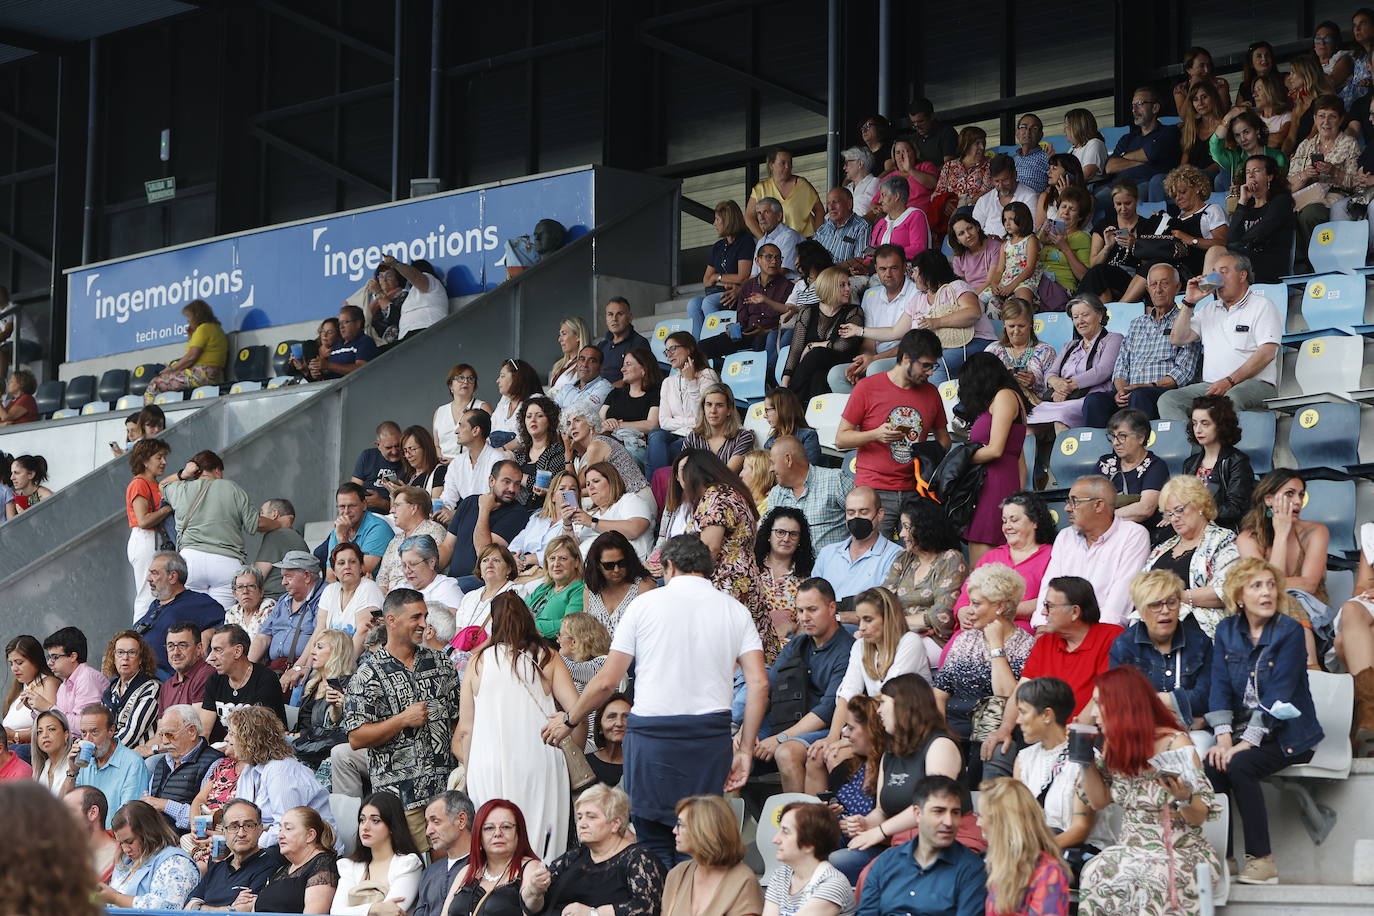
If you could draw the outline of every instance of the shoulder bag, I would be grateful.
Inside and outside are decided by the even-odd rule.
[[[571,790],[575,793],[587,788],[596,782],[598,778],[588,762],[582,745],[576,741],[572,731],[559,742],[559,748],[564,756]],[[536,706],[542,705],[528,683],[521,680]],[[531,657],[531,664],[542,686],[542,672]]]
[[[973,339],[975,325],[964,328],[939,328],[934,331],[944,348],[963,348]],[[942,297],[950,287],[949,283],[937,290],[927,317],[933,318],[943,317],[957,311],[959,307],[958,296]]]

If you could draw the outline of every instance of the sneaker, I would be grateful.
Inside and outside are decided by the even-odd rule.
[[[1257,885],[1272,885],[1278,883],[1278,876],[1274,860],[1272,855],[1261,857],[1253,857],[1247,856],[1247,863],[1245,869],[1234,879],[1241,883]]]

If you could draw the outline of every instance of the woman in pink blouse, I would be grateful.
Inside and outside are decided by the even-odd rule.
[[[990,563],[1000,563],[1010,568],[1025,580],[1027,590],[1016,611],[1016,624],[1031,632],[1030,619],[1040,599],[1042,579],[1051,557],[1051,547],[1056,535],[1055,523],[1043,500],[1032,491],[1022,491],[1005,498],[1001,504],[1003,534],[1006,538],[1006,544],[990,549],[976,564],[975,569]],[[955,624],[957,631],[959,610],[969,604],[967,580],[954,604]]]
[[[924,211],[909,204],[909,186],[904,178],[898,176],[885,178],[880,184],[878,199],[883,216],[874,224],[869,244],[874,248],[887,244],[895,244],[902,248],[908,261],[931,246],[932,240],[928,218]]]
[[[938,176],[935,164],[918,159],[914,148],[909,141],[900,140],[893,143],[892,153],[896,168],[883,175],[880,184],[880,190],[889,178],[897,177],[905,179],[909,186],[908,203],[929,216],[932,189],[936,186]],[[879,194],[875,196],[869,204],[875,208],[880,206],[881,189]]]
[[[953,217],[947,239],[954,255],[952,262],[956,274],[976,290],[982,289],[988,285],[990,273],[1001,260],[1002,243],[1000,239],[987,236],[978,222],[966,213]]]

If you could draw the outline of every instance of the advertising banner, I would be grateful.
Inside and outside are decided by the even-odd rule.
[[[209,302],[226,331],[250,330],[321,319],[337,313],[338,306],[368,280],[384,254],[405,261],[428,260],[436,267],[451,297],[470,295],[492,288],[505,278],[505,267],[497,266],[509,238],[531,234],[539,219],[553,218],[567,227],[569,242],[594,226],[592,169],[509,184],[432,196],[361,211],[260,230],[68,272],[68,362],[154,347],[187,339],[182,307],[198,297]]]

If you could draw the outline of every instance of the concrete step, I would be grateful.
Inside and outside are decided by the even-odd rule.
[[[1348,885],[1344,886],[1322,885],[1282,884],[1269,886],[1249,885],[1232,882],[1228,904],[1218,910],[1226,916],[1276,916],[1300,913],[1304,916],[1352,916],[1356,913],[1374,913],[1374,887]]]
[[[634,318],[633,323],[635,329],[645,336],[650,336],[658,323],[667,320],[678,318],[684,318],[688,317],[687,299],[659,304],[666,309],[649,316]]]

